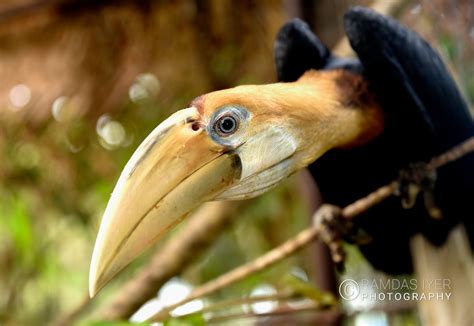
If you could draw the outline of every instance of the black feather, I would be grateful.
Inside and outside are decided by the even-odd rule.
[[[386,127],[383,134],[366,146],[350,150],[332,150],[310,166],[310,170],[318,184],[325,201],[343,207],[397,177],[399,170],[408,166],[410,162],[424,161],[447,150],[474,134],[474,125],[466,104],[438,54],[416,33],[407,29],[394,20],[380,15],[369,9],[357,7],[348,11],[345,17],[345,28],[351,44],[361,61],[347,61],[333,57],[329,54],[320,55],[313,65],[306,63],[314,54],[303,53],[305,47],[286,46],[279,45],[277,67],[286,67],[279,71],[279,76],[296,78],[303,73],[301,67],[330,69],[343,68],[361,72],[368,81],[371,89],[382,106],[386,115]],[[412,267],[409,246],[409,238],[420,231],[435,244],[442,244],[451,228],[460,222],[465,223],[472,242],[473,230],[471,201],[474,196],[474,155],[471,154],[439,170],[434,194],[436,203],[443,212],[444,218],[436,221],[429,216],[420,197],[413,209],[403,209],[399,198],[393,197],[355,219],[355,225],[361,227],[374,238],[370,244],[360,246],[363,253],[376,268],[395,274],[412,272]],[[285,55],[284,51],[291,48],[291,55]],[[305,29],[305,39],[312,39],[307,34]],[[295,65],[284,60],[296,61]]]
[[[321,69],[326,63],[330,54],[328,49],[310,29],[306,23],[299,19],[293,19],[282,27],[277,35],[274,47],[274,56],[278,80],[280,81],[291,82],[296,80],[306,71],[312,69]]]

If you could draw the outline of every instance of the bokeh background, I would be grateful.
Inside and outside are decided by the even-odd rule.
[[[323,0],[270,0],[260,1],[176,0],[99,1],[76,0],[1,0],[0,6],[0,325],[42,325],[51,324],[86,302],[89,261],[100,219],[120,171],[138,144],[155,126],[172,112],[186,107],[195,96],[211,91],[241,84],[274,82],[273,41],[280,26],[293,16],[303,17],[328,47],[334,47],[343,36],[342,17],[348,6],[355,4],[370,5],[373,1]],[[236,214],[232,227],[225,229],[210,249],[201,254],[169,284],[175,288],[190,289],[266,252],[308,225],[312,204],[300,196],[301,178],[295,176],[268,194],[248,202],[245,209]],[[474,101],[474,4],[469,0],[423,0],[419,1],[399,1],[390,14],[418,32],[438,49],[452,70],[467,99]],[[270,294],[297,282],[316,292],[318,287],[313,280],[318,272],[312,248],[308,248],[269,269],[218,293],[214,299],[238,297],[256,293]],[[74,323],[87,324],[100,317],[99,307],[112,298],[147,259],[150,253],[136,262],[105,290]],[[416,314],[409,308],[404,312],[377,313],[369,318],[381,323],[419,323]],[[350,255],[347,273],[374,273],[354,248],[349,248]],[[346,322],[357,324],[357,317],[350,317]]]

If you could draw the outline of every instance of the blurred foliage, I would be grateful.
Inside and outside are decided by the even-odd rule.
[[[244,83],[262,83],[274,81],[272,54],[273,39],[280,25],[295,12],[288,1],[118,1],[56,1],[6,0],[0,4],[0,151],[0,297],[0,325],[48,324],[86,298],[89,260],[100,218],[121,169],[144,136],[173,111],[186,107],[195,96],[217,89]],[[260,255],[308,225],[308,204],[297,194],[298,180],[293,178],[283,185],[250,203],[250,207],[203,258],[184,271],[181,276],[192,284],[200,284]],[[469,1],[438,0],[434,1],[410,1],[397,16],[439,48],[452,65],[467,96],[474,101],[474,43],[473,6]],[[247,295],[262,282],[272,284],[276,289],[295,288],[307,297],[332,305],[334,299],[307,284],[289,277],[289,271],[297,270],[311,281],[317,272],[312,251],[310,247],[300,253],[213,296],[212,300]],[[305,13],[307,17],[329,17],[331,21],[339,21],[347,5],[358,1],[331,2],[322,0],[310,6],[312,11]],[[324,28],[319,21],[311,23],[324,41],[331,45],[341,36],[341,28]],[[146,259],[145,255],[107,289],[98,301],[106,300]],[[372,272],[355,249],[348,273]],[[200,325],[202,316],[193,316],[191,320],[171,320],[165,325]],[[92,323],[98,326],[110,323]]]

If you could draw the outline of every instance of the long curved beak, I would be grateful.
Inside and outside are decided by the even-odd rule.
[[[325,72],[310,71],[296,82],[261,85],[250,85],[209,93],[193,107],[176,112],[156,128],[137,149],[123,171],[109,201],[100,228],[94,250],[90,269],[89,290],[92,297],[117,273],[203,202],[215,199],[222,200],[252,198],[279,184],[283,179],[317,159],[331,148],[348,148],[366,143],[378,135],[383,129],[383,113],[370,93],[358,92],[367,88],[360,76],[337,70]],[[235,134],[223,136],[216,132],[223,111],[239,121],[238,128]],[[355,85],[356,91],[349,91],[348,85]]]
[[[195,108],[188,108],[177,112],[162,123],[146,138],[133,155],[121,175],[105,211],[94,249],[90,268],[89,291],[92,297],[116,274],[135,258],[142,253],[201,203],[212,199],[231,185],[240,177],[241,169],[239,156],[232,153],[226,153],[223,147],[211,141],[203,130],[194,130],[191,125],[199,117]]]

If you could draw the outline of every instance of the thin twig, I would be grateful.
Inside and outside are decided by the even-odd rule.
[[[276,301],[280,302],[285,301],[299,297],[301,296],[292,291],[286,291],[271,295],[264,295],[249,297],[245,297],[234,299],[223,300],[216,303],[212,304],[197,311],[191,312],[186,314],[180,315],[175,318],[185,318],[192,315],[205,313],[212,312],[246,304],[250,304],[262,302],[272,301]]]
[[[474,136],[464,141],[460,144],[454,147],[448,151],[432,159],[428,164],[428,168],[435,169],[448,164],[457,160],[461,158],[470,152],[474,151]]]
[[[369,208],[379,203],[387,198],[392,195],[397,188],[398,184],[398,181],[394,181],[390,183],[379,188],[365,197],[362,198],[348,205],[342,209],[342,216],[346,218],[350,219],[364,212]]]
[[[169,313],[176,308],[188,302],[203,296],[207,295],[238,281],[250,275],[262,270],[276,262],[279,261],[300,249],[312,241],[316,236],[319,231],[316,229],[311,227],[301,232],[293,238],[262,256],[227,273],[222,275],[215,279],[195,289],[187,298],[165,308],[160,312],[153,316],[152,320],[156,319],[161,320],[169,317]]]
[[[339,307],[334,307],[327,309],[321,309],[322,307],[310,302],[309,303],[300,305],[297,307],[282,307],[267,313],[240,313],[230,314],[211,316],[210,318],[206,318],[206,323],[211,324],[216,323],[221,323],[227,321],[236,321],[236,319],[261,318],[270,317],[275,317],[295,314],[303,312],[314,312],[318,318],[318,321],[312,319],[311,324],[320,325],[333,325],[332,321],[336,320],[341,317],[344,313],[337,308]],[[389,314],[404,312],[416,309],[416,301],[397,301],[395,302],[391,302],[388,304],[377,305],[368,311],[372,312],[381,312]],[[271,319],[266,325],[281,324],[290,324],[289,322],[283,323],[279,323]]]
[[[273,311],[266,313],[243,313],[229,314],[222,316],[218,316],[212,317],[206,320],[207,323],[214,324],[212,323],[220,324],[226,321],[230,321],[231,320],[235,322],[236,319],[240,319],[272,317],[290,315],[297,313],[306,312],[315,312],[321,315],[322,319],[331,321],[335,320],[342,315],[342,312],[335,308],[331,309],[325,309],[321,310],[321,306],[320,306],[315,303],[310,303],[297,307],[283,307]],[[316,324],[329,324],[327,323],[315,323]]]
[[[186,298],[172,305],[166,307],[150,318],[151,321],[160,321],[170,317],[170,312],[182,305],[201,297],[206,296],[262,270],[271,265],[289,256],[310,243],[317,238],[321,230],[317,225],[312,225],[299,233],[279,246],[250,262],[240,266],[197,288]],[[366,197],[356,202],[356,208],[351,208],[351,204],[342,210],[348,210],[353,216],[343,216],[350,218],[357,215],[378,203],[392,194],[392,192],[377,190]],[[319,209],[314,215],[318,215]],[[313,217],[313,220],[317,218]]]

